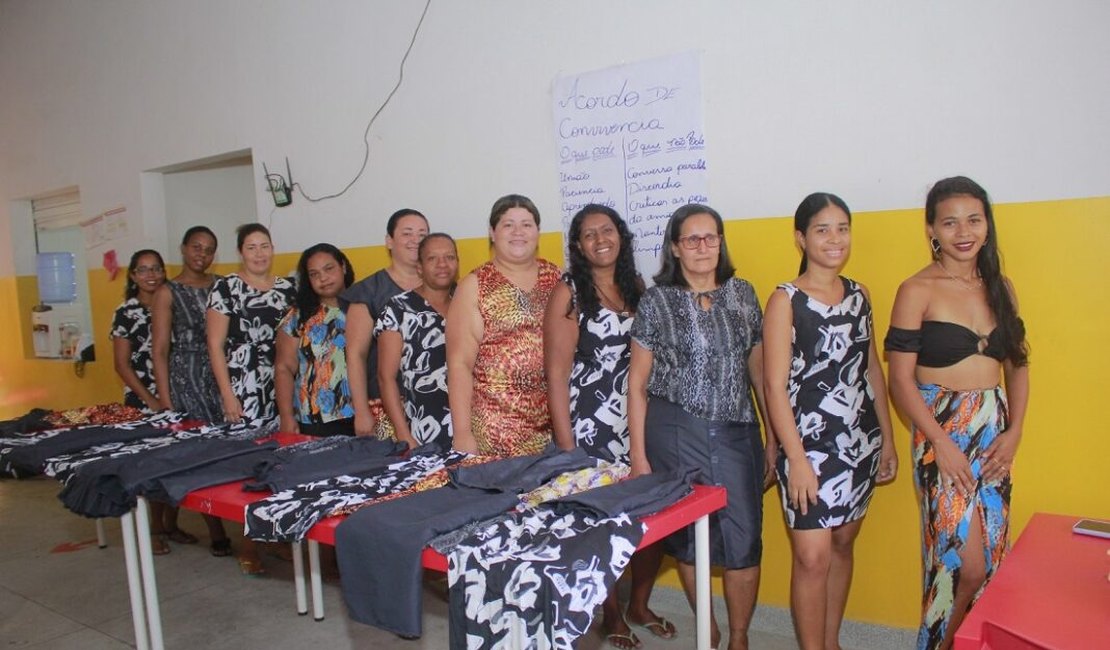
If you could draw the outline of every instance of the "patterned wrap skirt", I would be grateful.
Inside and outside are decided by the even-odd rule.
[[[923,433],[915,428],[913,434],[914,477],[921,501],[923,567],[924,571],[922,622],[916,646],[921,650],[938,647],[946,634],[953,614],[954,600],[961,564],[960,554],[967,540],[973,516],[978,518],[983,534],[983,549],[988,582],[997,569],[1009,546],[1009,511],[1011,484],[1009,475],[1000,481],[986,482],[982,480],[982,454],[1007,427],[1007,406],[1004,392],[1001,387],[982,390],[957,391],[932,384],[918,386],[924,401],[931,409],[937,422],[968,458],[976,485],[974,493],[967,496],[957,489],[940,485],[934,450]],[[978,599],[981,589],[972,602]]]
[[[710,515],[710,564],[728,569],[740,569],[759,565],[761,560],[762,502],[764,471],[763,444],[758,424],[715,421],[694,416],[670,401],[652,396],[649,400],[645,425],[645,448],[652,471],[679,471],[690,468],[700,470],[702,477],[695,482],[726,487],[727,503],[725,508]],[[665,551],[682,563],[695,563],[694,526],[690,525],[663,540]]]

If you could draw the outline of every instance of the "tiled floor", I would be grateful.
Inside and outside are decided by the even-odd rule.
[[[96,548],[94,522],[71,514],[57,501],[58,483],[46,479],[0,480],[0,648],[116,650],[135,646],[118,521],[106,521],[109,547],[103,550]],[[337,581],[324,583],[326,618],[321,623],[295,613],[291,562],[266,556],[267,576],[252,579],[241,575],[233,558],[211,558],[203,541],[197,546],[172,545],[172,554],[154,558],[167,649],[223,648],[250,649],[316,648],[334,650],[361,648],[414,650],[447,648],[447,606],[435,581],[430,580],[425,590],[425,635],[417,641],[405,641],[377,629],[347,620]],[[660,587],[653,598],[653,609],[676,623],[681,638],[664,642],[640,633],[646,650],[693,647],[694,618],[677,590]],[[761,607],[751,639],[753,649],[780,650],[796,647],[785,611]],[[910,647],[905,631],[850,625],[858,639],[845,639],[847,649]],[[206,529],[196,513],[182,512],[181,526],[199,535]],[[592,632],[583,637],[578,647],[590,650],[607,647],[599,634]]]

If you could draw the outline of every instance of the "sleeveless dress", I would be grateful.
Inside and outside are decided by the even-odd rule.
[[[806,516],[791,506],[786,492],[790,466],[784,455],[779,455],[776,468],[787,525],[794,529],[830,528],[863,518],[870,502],[880,461],[881,434],[874,405],[874,394],[867,377],[872,328],[872,309],[858,284],[842,277],[844,297],[837,305],[826,305],[810,297],[791,283],[778,286],[790,297],[793,314],[792,362],[788,383],[788,393],[803,446],[818,479],[818,504],[809,506]]]
[[[157,395],[153,368],[151,330],[151,315],[149,309],[140,302],[137,297],[126,299],[115,312],[109,337],[113,339],[122,339],[128,341],[131,351],[129,356],[130,366],[137,377],[152,395]],[[125,384],[123,404],[136,408],[146,409],[146,403]]]
[[[569,381],[571,424],[576,446],[582,447],[590,456],[629,465],[629,438],[627,416],[628,371],[630,363],[632,315],[619,313],[600,305],[599,312],[590,318],[579,309],[578,316],[579,337]],[[564,274],[563,281],[570,287],[572,296],[577,295],[570,274]]]
[[[478,307],[484,326],[484,338],[480,344],[474,368],[474,389],[471,414],[472,430],[481,454],[507,457],[538,454],[551,440],[552,427],[547,401],[543,356],[542,322],[547,302],[560,277],[559,269],[545,260],[539,260],[538,279],[531,292],[523,292],[509,281],[491,261],[475,270],[478,281]]]
[[[295,299],[295,288],[289,278],[277,277],[271,289],[260,291],[250,286],[239,276],[233,274],[216,280],[209,298],[208,308],[229,317],[226,347],[229,377],[232,389],[241,404],[244,422],[254,425],[266,424],[276,417],[274,378],[275,342],[278,324]]]
[[[206,311],[210,288],[188,286],[172,281],[167,281],[172,297],[171,313],[172,317],[171,331],[172,341],[169,356],[169,379],[170,397],[176,411],[185,413],[190,417],[213,423],[223,422],[222,407],[218,390],[211,367],[206,338]]]
[[[453,433],[447,388],[446,319],[416,291],[407,291],[391,298],[383,307],[375,324],[374,334],[375,338],[383,331],[397,332],[401,337],[402,345],[399,373],[399,384],[404,410],[409,422],[411,434],[419,445],[435,444],[443,451],[451,450]]]

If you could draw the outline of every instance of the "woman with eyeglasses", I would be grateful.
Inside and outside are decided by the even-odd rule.
[[[669,220],[660,271],[654,278],[656,284],[642,296],[633,326],[628,405],[632,475],[689,468],[699,469],[704,482],[728,488],[728,504],[710,520],[710,548],[712,565],[722,567],[729,623],[729,649],[747,648],[747,635],[758,591],[761,555],[762,500],[769,455],[765,455],[755,408],[763,411],[761,308],[751,283],[734,277],[719,213],[706,205],[690,204],[677,209]],[[668,551],[678,562],[679,574],[691,606],[695,608],[694,537],[692,525],[664,540]],[[721,634],[714,616],[711,627],[711,647],[718,647]]]
[[[144,249],[134,253],[130,260],[125,290],[125,301],[115,311],[110,334],[113,344],[114,369],[124,383],[124,404],[153,411],[161,411],[161,403],[156,396],[157,392],[153,366],[151,334],[151,306],[158,290],[165,282],[164,260],[156,250]]]

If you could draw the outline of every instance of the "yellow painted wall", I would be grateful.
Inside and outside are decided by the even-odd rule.
[[[1031,342],[1032,394],[1024,439],[1016,461],[1012,516],[1016,535],[1035,511],[1083,514],[1110,520],[1110,474],[1104,467],[1110,455],[1110,437],[1099,423],[1103,372],[1110,362],[1101,334],[1110,320],[1110,284],[1100,262],[1110,239],[1110,197],[995,206],[1005,271],[1014,281]],[[26,340],[34,278],[0,278],[0,304],[11,318],[0,341],[0,418],[14,417],[34,406],[57,408],[117,400],[122,389],[112,370],[106,329],[123,290],[122,277],[110,283],[104,271],[89,272],[99,361],[89,364],[85,379],[75,378],[71,363],[27,359]],[[917,625],[920,579],[918,514],[909,465],[908,432],[898,423],[895,433],[902,467],[896,483],[878,490],[857,545],[855,578],[846,614],[851,619],[905,627]],[[920,209],[855,214],[853,229],[853,256],[845,273],[869,286],[873,297],[877,332],[885,333],[897,284],[929,262]],[[796,277],[798,256],[793,246],[790,217],[727,222],[728,245],[740,275],[752,281],[765,301],[776,284]],[[764,568],[760,602],[781,606],[788,605],[790,552],[776,493],[765,497]],[[385,265],[388,258],[383,246],[348,251],[359,278]],[[485,238],[459,241],[463,273],[489,258]],[[562,237],[549,232],[541,240],[541,256],[559,264],[562,260]],[[296,264],[297,254],[282,254],[275,263],[275,272],[286,273]],[[678,584],[672,571],[662,578],[663,584]],[[234,269],[226,265],[216,270],[225,273]]]

